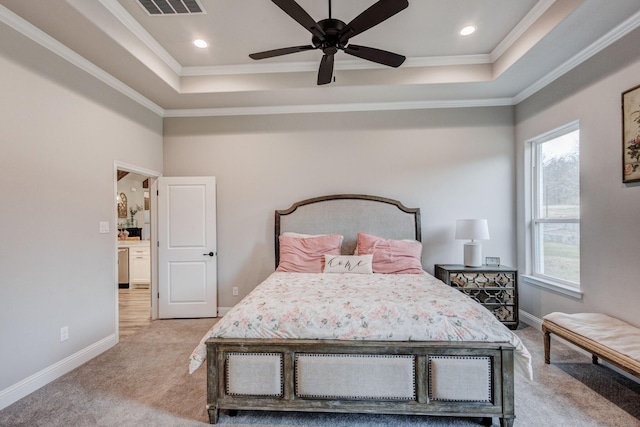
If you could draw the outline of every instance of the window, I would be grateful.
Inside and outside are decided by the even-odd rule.
[[[580,197],[579,124],[574,122],[532,140],[532,164],[533,168],[532,185],[533,207],[531,226],[532,246],[532,276],[568,288],[580,290]]]

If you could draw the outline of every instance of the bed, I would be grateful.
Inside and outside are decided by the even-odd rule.
[[[220,410],[308,411],[432,415],[482,418],[483,424],[491,425],[493,416],[499,418],[501,426],[512,426],[514,421],[514,367],[519,368],[525,376],[531,377],[530,355],[517,337],[484,308],[463,294],[447,286],[422,270],[420,210],[406,207],[396,200],[366,195],[333,195],[304,200],[275,213],[276,271],[227,313],[206,335],[191,356],[190,371],[207,362],[207,406],[210,423],[216,424]],[[299,250],[300,244],[314,256],[312,263],[322,262],[321,272],[314,263],[306,272],[307,260],[298,260]]]

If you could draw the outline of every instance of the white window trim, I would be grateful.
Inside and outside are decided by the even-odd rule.
[[[526,235],[530,238],[529,246],[531,250],[527,264],[529,268],[528,274],[521,274],[523,282],[541,288],[549,290],[578,299],[582,299],[583,294],[580,283],[572,283],[563,281],[559,279],[537,273],[535,273],[535,268],[537,248],[536,229],[535,225],[541,223],[580,223],[580,218],[560,219],[538,219],[536,214],[538,207],[537,193],[539,184],[539,179],[536,168],[539,154],[537,151],[537,146],[563,135],[580,129],[578,119],[564,125],[530,139],[526,141],[529,147],[531,164],[530,170],[531,176],[531,184],[528,189],[529,193],[531,210],[528,215],[530,220],[528,227],[529,231]]]
[[[581,300],[583,296],[583,291],[579,289],[574,286],[565,285],[555,280],[550,280],[540,277],[531,275],[527,275],[523,274],[521,276],[523,283],[535,286],[541,288],[549,290]]]

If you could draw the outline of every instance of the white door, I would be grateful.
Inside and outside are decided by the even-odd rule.
[[[159,177],[157,193],[158,218],[158,318],[184,318],[217,317],[217,256],[216,233],[216,194],[214,177]]]

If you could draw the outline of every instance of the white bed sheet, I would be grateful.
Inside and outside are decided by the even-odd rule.
[[[448,286],[429,274],[323,274],[274,272],[211,328],[191,354],[189,368],[193,373],[206,359],[206,340],[211,337],[278,339],[318,339],[396,341],[445,341],[508,342],[514,346],[516,366],[527,378],[532,379],[531,356],[518,337],[501,323],[488,310],[459,291]]]

